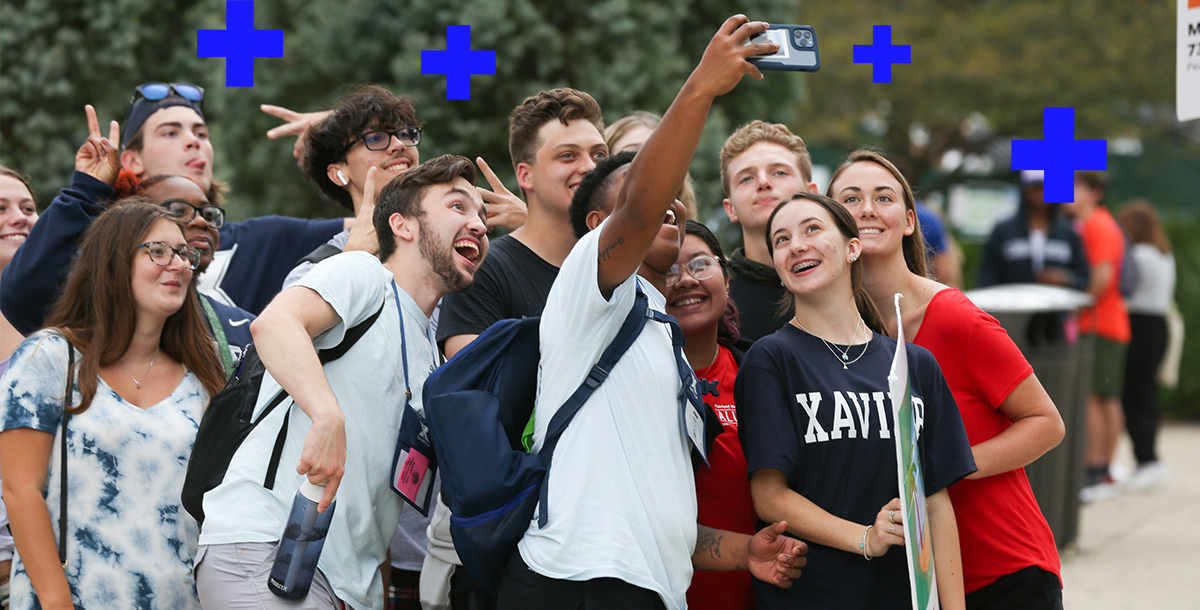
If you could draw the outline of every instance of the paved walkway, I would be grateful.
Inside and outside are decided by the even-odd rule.
[[[1116,498],[1083,506],[1078,544],[1062,554],[1065,610],[1200,609],[1200,424],[1175,424],[1164,427],[1159,441],[1160,457],[1170,470],[1169,479],[1162,486],[1142,492],[1127,492]],[[1119,451],[1119,462],[1131,468],[1132,456],[1126,440]]]

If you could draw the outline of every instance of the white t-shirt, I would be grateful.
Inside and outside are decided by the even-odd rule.
[[[1176,277],[1175,260],[1171,253],[1163,253],[1155,246],[1148,244],[1134,244],[1131,253],[1137,264],[1138,272],[1138,284],[1127,300],[1128,312],[1136,314],[1158,316],[1165,316],[1169,310],[1174,296]]]
[[[405,291],[399,289],[400,313],[393,295],[393,276],[373,255],[358,251],[342,253],[320,262],[296,284],[316,291],[336,311],[342,322],[314,339],[316,349],[331,348],[341,341],[347,329],[370,317],[383,303],[383,310],[376,322],[343,357],[324,366],[324,371],[344,415],[347,447],[344,477],[337,492],[335,512],[318,565],[339,598],[355,608],[382,608],[384,591],[379,569],[399,520],[403,500],[391,489],[389,480],[395,444],[403,411],[405,384],[399,350],[401,312],[404,319],[407,345],[409,385],[413,390],[412,406],[421,413],[421,388],[437,362],[435,344],[428,319]],[[250,433],[234,456],[222,484],[204,496],[205,519],[200,538],[200,545],[278,541],[302,477],[294,472],[311,420],[288,398]],[[291,418],[274,489],[269,491],[261,485],[284,414],[290,410]],[[280,388],[269,372],[263,378],[256,414]]]
[[[518,546],[522,558],[533,571],[551,578],[581,581],[610,576],[660,594],[667,609],[684,609],[692,571],[691,559],[697,535],[697,504],[688,443],[681,420],[678,395],[680,384],[669,333],[664,325],[648,320],[641,334],[570,423],[557,445],[548,477],[549,522],[545,528],[539,528],[536,515]],[[603,224],[580,240],[567,257],[549,294],[541,320],[539,379],[533,451],[540,450],[551,418],[575,390],[615,336],[634,303],[636,275],[625,280],[606,301],[598,289],[598,243]],[[653,309],[663,311],[665,298],[646,281],[641,285]]]

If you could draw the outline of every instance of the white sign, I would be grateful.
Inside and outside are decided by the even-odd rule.
[[[1178,0],[1177,96],[1177,114],[1180,121],[1200,119],[1200,0]]]

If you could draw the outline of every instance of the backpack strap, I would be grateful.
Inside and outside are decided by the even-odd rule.
[[[342,252],[342,249],[324,242],[307,255],[297,261],[296,266],[306,262],[315,264]]]
[[[553,453],[559,439],[573,418],[591,395],[605,380],[617,362],[632,345],[645,326],[648,309],[648,299],[638,286],[634,304],[615,337],[592,368],[583,382],[559,409],[552,418],[549,424],[546,439],[539,454],[546,467],[548,472]],[[548,519],[548,488],[549,478],[548,474],[541,484],[539,526],[544,528]]]
[[[58,555],[61,564],[64,569],[69,565],[66,556],[67,533],[68,489],[68,460],[67,427],[71,414],[69,410],[72,406],[75,381],[75,367],[74,346],[64,333],[63,336],[67,343],[68,360],[66,386],[62,419],[60,483],[60,502]]]
[[[335,347],[317,351],[322,366],[338,359],[347,353],[370,328],[379,317],[385,307],[381,304],[380,308],[371,316],[348,330],[339,344]],[[285,414],[284,420],[273,447],[263,484],[267,490],[273,488],[287,435],[291,409]],[[281,389],[255,421],[255,425],[264,418],[287,397],[287,392]]]

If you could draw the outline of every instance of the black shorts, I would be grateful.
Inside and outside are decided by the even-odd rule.
[[[523,561],[519,552],[514,552],[506,568],[498,589],[498,610],[610,610],[614,608],[625,610],[666,610],[658,593],[636,586],[615,578],[600,578],[582,581],[558,580],[541,575],[531,570]]]
[[[1063,610],[1062,587],[1058,576],[1053,573],[1035,566],[1031,566],[1016,572],[1003,576],[995,582],[966,595],[966,606],[968,610],[1006,610],[1019,608],[1023,610]]]

